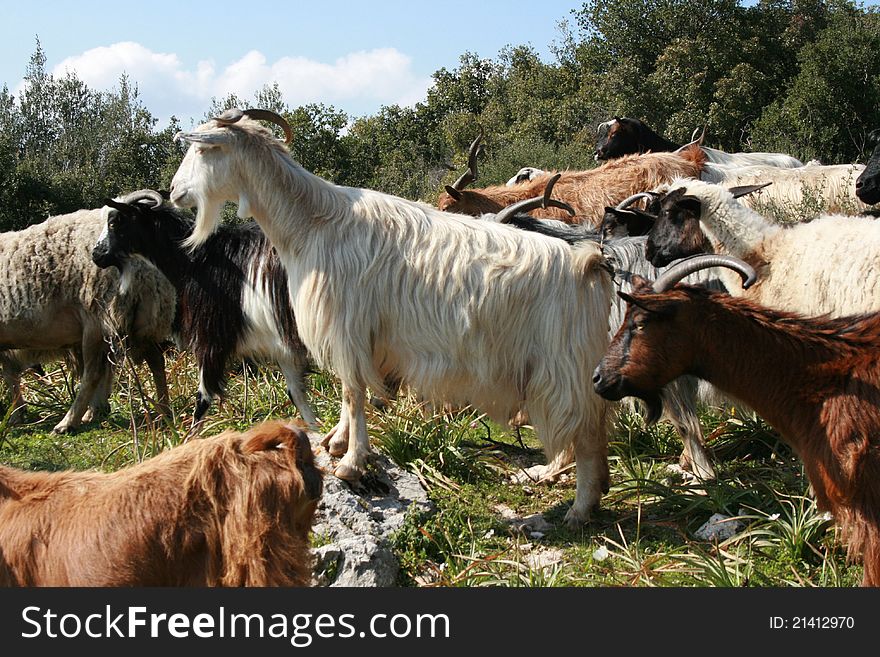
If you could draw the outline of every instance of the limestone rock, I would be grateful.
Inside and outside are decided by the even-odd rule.
[[[325,470],[323,496],[319,504],[313,531],[319,542],[327,541],[313,551],[316,557],[315,584],[321,586],[393,586],[400,566],[391,549],[390,538],[403,524],[408,514],[433,510],[427,494],[416,476],[400,468],[383,455],[372,453],[369,470],[355,486],[332,475],[334,461],[320,444],[321,435],[310,435],[316,456],[316,464]]]

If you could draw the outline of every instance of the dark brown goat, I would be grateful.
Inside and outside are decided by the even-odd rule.
[[[810,318],[770,309],[746,300],[692,286],[674,284],[686,275],[707,266],[725,264],[754,279],[754,270],[744,263],[726,256],[697,256],[670,268],[653,285],[640,278],[631,294],[619,293],[628,303],[626,318],[594,374],[594,388],[605,398],[614,400],[636,395],[659,411],[661,387],[683,374],[697,375],[756,410],[800,454],[820,509],[830,511],[842,529],[851,556],[861,555],[864,566],[863,586],[880,586],[880,313],[836,319]]]
[[[142,463],[110,474],[95,472],[27,472],[0,466],[0,586],[288,586],[309,584],[312,569],[308,535],[323,485],[305,432],[277,420],[258,425],[245,433],[228,431],[211,438],[196,440],[166,451]]]
[[[570,223],[582,223],[598,226],[605,214],[606,208],[615,206],[628,197],[679,178],[699,178],[706,157],[698,146],[692,146],[678,153],[652,153],[626,156],[591,170],[581,171],[563,171],[555,187],[554,196],[572,207],[576,213],[573,218],[564,210],[557,208],[536,209],[532,216],[556,219]],[[477,216],[489,213],[496,213],[517,202],[542,195],[549,179],[558,172],[551,171],[540,174],[531,180],[512,186],[498,185],[472,190],[463,188],[476,177],[464,175],[465,183],[457,182],[457,186],[448,186],[438,199],[437,207],[441,210]]]

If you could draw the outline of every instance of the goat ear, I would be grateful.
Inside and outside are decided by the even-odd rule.
[[[701,203],[698,197],[692,196],[683,196],[675,202],[675,205],[695,215],[699,216],[701,212]]]
[[[179,132],[175,134],[174,141],[184,141],[192,143],[197,143],[206,146],[215,146],[229,142],[232,137],[231,131],[225,130],[215,130],[204,132]]]
[[[613,232],[616,227],[622,227],[626,234],[631,237],[646,235],[650,232],[656,219],[652,214],[639,211],[627,210],[621,210],[611,207],[606,207],[602,223],[602,228],[608,232]]]
[[[618,296],[628,303],[636,306],[646,311],[656,315],[669,316],[672,311],[668,303],[656,298],[656,294],[644,294],[632,295],[621,291],[617,291]]]
[[[461,191],[449,185],[445,185],[445,190],[453,199],[457,200],[461,200],[462,196]]]
[[[772,181],[766,183],[750,185],[738,186],[727,188],[733,194],[734,198],[739,198],[748,194],[752,193],[770,185]]]
[[[113,199],[105,198],[101,200],[102,206],[108,206],[127,216],[133,214],[134,210],[131,206],[126,203],[122,203]]]

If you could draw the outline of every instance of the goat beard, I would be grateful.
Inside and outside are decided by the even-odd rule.
[[[643,394],[638,396],[646,408],[646,413],[645,422],[647,426],[653,425],[659,421],[663,413],[663,399],[661,394]]]
[[[203,244],[217,228],[220,222],[220,216],[223,204],[214,202],[206,201],[197,205],[195,225],[192,234],[187,238],[183,242],[184,247],[192,250]]]

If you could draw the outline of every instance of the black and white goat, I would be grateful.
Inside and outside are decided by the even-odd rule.
[[[199,385],[194,421],[200,422],[215,397],[223,394],[228,363],[234,358],[275,361],[285,376],[288,395],[310,428],[317,428],[317,420],[305,393],[304,375],[308,364],[308,354],[298,335],[296,322],[289,300],[287,275],[274,249],[255,223],[223,227],[202,245],[191,251],[182,244],[193,232],[193,222],[162,205],[163,198],[157,192],[152,198],[133,203],[105,200],[106,227],[94,247],[92,258],[100,268],[117,267],[125,280],[127,263],[138,256],[150,260],[175,286],[178,296],[178,309],[175,332],[181,345],[193,353],[199,366]]]
[[[856,182],[856,187],[855,192],[858,198],[863,202],[867,204],[876,204],[880,203],[880,129],[875,129],[870,133],[869,137],[876,145],[864,169],[861,173]]]

